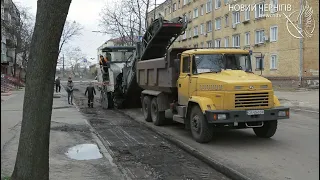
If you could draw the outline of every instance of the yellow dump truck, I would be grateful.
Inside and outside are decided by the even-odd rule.
[[[141,97],[142,108],[145,120],[153,123],[158,126],[164,124],[168,119],[185,124],[186,129],[191,130],[193,138],[198,142],[203,143],[209,142],[213,137],[216,128],[252,128],[258,137],[269,138],[276,133],[278,119],[289,119],[289,108],[282,107],[279,101],[275,95],[270,81],[263,77],[252,73],[251,60],[252,51],[233,48],[211,48],[203,49],[181,48],[174,48],[168,49],[168,42],[173,42],[183,28],[183,24],[176,21],[172,22],[161,21],[161,19],[153,23],[154,27],[149,27],[149,30],[144,37],[142,52],[134,62],[132,66],[128,67],[129,71],[123,74],[123,81],[119,81],[126,87],[121,92],[136,92],[124,94],[124,99],[132,99],[132,97]],[[127,104],[133,104],[135,101],[130,100]]]

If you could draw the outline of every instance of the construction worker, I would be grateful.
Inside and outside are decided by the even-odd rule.
[[[61,88],[60,80],[60,76],[59,78],[58,76],[55,82],[56,88],[56,93],[60,92]]]
[[[88,107],[94,108],[93,107],[94,94],[95,96],[96,94],[96,92],[92,82],[91,81],[89,85],[86,89],[85,94],[86,96],[88,92]]]
[[[105,59],[101,54],[100,56],[100,67],[104,72],[105,73],[109,72],[108,71],[108,59],[106,55]]]
[[[73,90],[74,82],[73,84],[72,80],[70,76],[68,79],[67,87],[68,99],[68,104],[74,104],[72,103],[73,99]]]

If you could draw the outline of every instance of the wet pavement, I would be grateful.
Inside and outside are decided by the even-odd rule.
[[[103,142],[113,159],[115,164],[122,168],[128,177],[135,180],[152,179],[165,179],[176,180],[180,179],[199,180],[203,179],[214,180],[219,180],[230,179],[225,176],[198,159],[194,157],[172,144],[144,126],[129,118],[125,115],[114,110],[103,110],[97,101],[95,101],[94,108],[88,108],[85,99],[84,92],[85,86],[78,86],[79,91],[74,91],[75,103],[99,135],[103,138]]]

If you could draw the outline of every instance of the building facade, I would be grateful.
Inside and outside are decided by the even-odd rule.
[[[6,74],[12,75],[13,71],[13,67],[17,59],[16,54],[16,50],[17,48],[19,35],[18,28],[20,25],[20,15],[19,11],[15,5],[12,1],[13,0],[1,0],[1,73]]]
[[[253,51],[252,60],[253,71],[258,74],[265,76],[272,80],[279,80],[296,85],[299,84],[301,79],[306,83],[310,85],[319,83],[319,0],[304,0],[302,5],[299,1],[277,0],[176,0],[171,0],[165,2],[160,5],[159,12],[163,9],[163,14],[166,19],[171,19],[178,16],[186,15],[189,21],[188,27],[185,33],[179,37],[173,45],[173,47],[196,47],[200,48],[215,47],[237,47],[243,49],[249,49]],[[298,17],[300,10],[305,9],[302,20],[303,38],[296,29],[299,24]],[[150,22],[153,12],[151,10],[148,17]],[[260,62],[262,62],[262,69],[260,69]]]

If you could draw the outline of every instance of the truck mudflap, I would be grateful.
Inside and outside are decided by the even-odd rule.
[[[213,124],[218,123],[222,123],[222,124],[226,123],[243,122],[258,122],[274,120],[285,119],[289,119],[290,113],[290,109],[286,107],[277,107],[269,109],[251,110],[206,110],[205,112],[205,116],[208,122]]]

